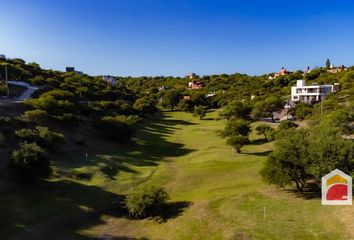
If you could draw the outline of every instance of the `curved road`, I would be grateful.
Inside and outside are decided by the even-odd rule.
[[[39,89],[39,87],[32,85],[29,84],[25,82],[21,81],[8,81],[8,84],[16,85],[28,88],[20,95],[20,96],[15,99],[21,101],[22,101],[30,98],[33,93]]]

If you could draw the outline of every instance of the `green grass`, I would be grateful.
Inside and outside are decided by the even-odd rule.
[[[273,144],[259,141],[261,137],[252,133],[251,140],[255,140],[253,145],[245,146],[241,154],[235,154],[216,133],[225,125],[224,121],[212,119],[217,116],[217,112],[207,113],[207,120],[200,120],[187,113],[177,112],[165,112],[163,118],[158,117],[139,130],[135,144],[127,146],[116,145],[102,146],[102,151],[90,152],[88,161],[85,160],[82,152],[69,152],[56,158],[55,177],[47,182],[28,187],[7,183],[0,196],[0,208],[3,212],[0,222],[6,228],[0,229],[0,238],[9,239],[96,239],[95,237],[114,236],[118,239],[307,239],[347,239],[345,225],[340,225],[340,212],[349,211],[349,207],[323,207],[318,198],[307,200],[290,191],[278,190],[262,182],[259,172]],[[129,219],[116,208],[123,195],[129,191],[131,187],[143,183],[151,183],[165,187],[171,197],[170,202],[180,206],[179,212],[162,223],[152,219],[138,220]]]

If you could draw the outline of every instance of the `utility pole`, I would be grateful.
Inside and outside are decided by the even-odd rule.
[[[79,94],[80,100],[82,98],[81,87],[81,76],[79,79]]]
[[[9,97],[9,93],[8,78],[7,65],[5,65],[5,77],[7,92],[7,97]]]
[[[323,116],[323,96],[321,96],[321,120]]]

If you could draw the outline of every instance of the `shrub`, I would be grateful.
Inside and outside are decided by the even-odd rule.
[[[50,162],[49,157],[46,151],[35,143],[29,143],[25,142],[19,144],[18,148],[11,152],[9,158],[9,162],[8,164],[9,168],[16,172],[21,178],[29,178],[44,177],[48,177],[51,171],[50,168]]]
[[[293,128],[297,128],[298,126],[297,124],[289,120],[283,120],[285,121],[281,121],[278,127],[278,130],[283,131],[283,130],[287,130]]]
[[[107,116],[102,118],[98,121],[96,125],[95,125],[97,129],[101,131],[104,135],[113,140],[119,141],[123,141],[130,140],[134,132],[135,123],[138,121],[138,117],[134,116],[129,116],[119,115],[117,116]]]
[[[71,113],[63,113],[65,114],[55,117],[65,125],[72,126],[77,126],[80,120],[77,116]]]
[[[161,213],[162,208],[166,203],[168,199],[168,195],[166,191],[162,188],[154,186],[147,185],[143,185],[136,188],[126,197],[125,203],[130,215],[136,218],[141,218],[155,215]]]
[[[52,150],[58,145],[56,144],[61,144],[65,143],[65,138],[63,134],[53,131],[49,130],[47,127],[43,127],[39,126],[34,129],[20,129],[15,131],[15,136],[23,141],[31,142],[35,142],[41,146]]]
[[[19,117],[24,121],[27,122],[44,123],[49,117],[48,113],[45,111],[41,110],[37,109],[39,110],[33,110],[27,111]]]

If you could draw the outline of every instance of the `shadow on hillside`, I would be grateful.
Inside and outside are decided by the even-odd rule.
[[[269,151],[259,152],[244,152],[240,154],[244,154],[249,155],[264,156],[267,156],[271,154],[272,152],[272,150],[267,150]]]
[[[69,168],[85,166],[99,166],[102,173],[113,180],[120,171],[135,173],[135,171],[127,166],[126,164],[137,166],[156,166],[158,162],[168,157],[176,157],[185,155],[192,152],[194,150],[185,148],[183,144],[168,141],[167,137],[182,128],[181,126],[195,124],[183,120],[179,120],[164,118],[164,112],[158,116],[150,119],[141,125],[141,127],[130,144],[123,145],[116,143],[108,142],[110,143],[101,142],[96,144],[102,145],[101,150],[96,146],[95,150],[88,149],[89,154],[88,161],[85,161],[84,153],[76,152],[67,152],[65,156],[61,156],[57,157],[56,165],[64,171]],[[67,160],[62,161],[63,158]]]
[[[1,193],[0,202],[2,203],[0,207],[1,216],[0,221],[1,226],[0,235],[5,239],[9,239],[13,237],[17,239],[88,239],[79,234],[77,230],[90,228],[104,223],[100,216],[106,215],[114,217],[128,217],[127,210],[123,207],[123,196],[108,192],[98,187],[85,185],[70,181],[63,180],[56,182],[45,181],[29,184],[12,184],[10,188]]]
[[[88,186],[76,182],[65,180],[56,182],[48,181],[37,182],[30,184],[19,184],[11,183],[7,190],[1,192],[0,203],[0,210],[1,214],[0,223],[2,227],[0,230],[0,235],[5,239],[50,239],[54,240],[65,239],[86,240],[111,239],[115,240],[124,239],[137,239],[139,238],[119,237],[104,234],[97,237],[84,236],[79,233],[80,230],[86,229],[105,224],[101,216],[109,216],[115,218],[124,218],[131,219],[124,205],[124,196],[112,193],[95,186]],[[183,201],[181,202],[170,202],[164,208],[161,214],[154,216],[160,222],[164,222],[170,219],[178,217],[192,203]]]
[[[149,239],[144,237],[142,238],[137,238],[125,237],[119,236],[121,237],[117,237],[107,234],[103,234],[103,235],[97,238],[98,237],[92,238],[87,238],[87,240],[147,240]]]

